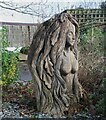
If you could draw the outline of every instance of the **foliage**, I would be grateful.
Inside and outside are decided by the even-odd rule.
[[[103,114],[104,108],[104,98],[100,99],[99,102],[98,100],[96,105],[97,111],[99,114]]]
[[[103,41],[104,43],[103,38],[104,37],[102,29],[101,29],[97,27],[94,28],[90,28],[86,30],[86,29],[80,34],[82,35],[80,39],[81,39],[80,43],[81,47],[81,51],[84,52],[86,52],[90,54],[91,53],[96,54],[100,53],[101,56],[101,50],[103,54]]]
[[[106,1],[105,1],[103,2],[102,2],[100,6],[102,8],[100,9],[106,10]]]
[[[2,44],[0,41],[0,62],[0,66],[2,66],[2,53],[1,52]],[[0,82],[1,84],[1,79],[2,71],[2,67],[0,67]],[[2,33],[1,32],[1,27],[0,30],[0,40],[1,41],[1,37]]]
[[[106,118],[106,76],[103,80],[104,88],[104,114]],[[106,72],[106,71],[105,70],[105,72]]]
[[[92,28],[88,29],[82,33],[80,34],[82,34],[80,42],[80,49],[79,47],[80,51],[79,60],[80,65],[80,69],[82,72],[84,68],[85,74],[81,75],[82,77],[85,76],[87,77],[82,79],[86,79],[84,81],[91,84],[93,81],[95,86],[96,82],[99,82],[98,78],[99,79],[101,79],[103,71],[103,61],[104,45],[103,47],[104,43],[104,38],[102,30],[99,28],[93,28],[93,30],[92,32]],[[88,82],[86,80],[88,79]],[[91,83],[90,82],[91,80]],[[90,89],[91,91],[91,88]]]
[[[13,83],[16,79],[17,81],[18,75],[17,67],[18,61],[17,54],[12,52],[4,51],[3,50],[2,57],[2,80],[4,85],[7,85]]]
[[[104,62],[103,58],[104,52],[104,35],[102,27],[96,27],[92,28],[92,25],[89,29],[87,28],[86,30],[86,27],[83,31],[81,30],[80,42],[79,44],[80,48],[79,59],[79,79],[81,83],[84,88],[90,95],[90,100],[92,101],[91,105],[96,107],[96,112],[104,114],[103,113],[103,109],[105,109],[101,106],[104,106],[103,99],[103,93],[100,92],[103,91],[103,86],[102,88],[103,82],[102,83],[103,78]]]
[[[18,76],[18,70],[17,66],[18,62],[18,53],[16,52],[7,51],[6,48],[7,47],[9,46],[9,43],[7,39],[7,28],[3,26],[2,31],[2,36],[1,34],[2,40],[2,74],[1,79],[2,77],[2,82],[0,84],[4,85],[5,86],[6,86],[12,83],[16,80],[17,80]]]
[[[28,54],[29,46],[25,46],[27,47],[22,47],[20,51],[20,53],[24,54]]]

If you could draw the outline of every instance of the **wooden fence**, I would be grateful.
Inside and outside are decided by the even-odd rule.
[[[31,42],[35,31],[36,31],[38,26],[40,25],[38,24],[30,24],[26,23],[28,24],[22,23],[7,23],[4,22],[1,24],[7,26],[8,30],[8,41],[10,42],[10,46],[19,47],[27,46],[30,45]],[[84,27],[85,27],[87,23],[87,25],[92,24],[105,24],[106,22],[106,14],[103,10],[99,9],[74,9],[70,10],[70,12],[78,21],[81,27],[83,23]]]
[[[26,23],[28,24],[18,23],[3,23],[3,25],[5,25],[7,27],[8,31],[7,35],[8,33],[8,40],[10,44],[11,47],[18,47],[29,46],[30,45],[34,34],[39,24],[30,24]]]
[[[106,11],[105,13],[103,9],[73,9],[71,10],[70,11],[70,12],[78,21],[80,25],[83,24],[87,23],[98,24],[102,24],[106,23]]]

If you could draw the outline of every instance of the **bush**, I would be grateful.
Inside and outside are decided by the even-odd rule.
[[[7,32],[8,32],[6,27],[3,26],[2,30],[1,31],[2,35],[1,33],[2,41],[2,52],[1,50],[2,58],[2,76],[1,74],[2,81],[0,83],[1,84],[4,86],[6,86],[16,81],[18,77],[18,66],[17,68],[18,60],[18,53],[16,52],[7,51],[6,48],[7,47],[9,46],[9,43],[7,39]]]
[[[27,55],[29,50],[29,46],[25,46],[27,47],[22,47],[20,51],[20,53],[25,54]]]
[[[104,102],[103,93],[104,95],[104,90],[102,86],[103,85],[104,67],[103,57],[104,55],[104,36],[103,29],[99,27],[97,27],[93,28],[86,29],[83,31],[81,31],[81,39],[79,45],[80,49],[79,62],[79,79],[81,83],[84,88],[89,94],[91,98],[89,99],[93,102],[91,104],[96,107],[96,110],[97,114],[103,114],[104,107],[102,106],[105,106]]]
[[[18,79],[18,70],[17,66],[18,62],[18,54],[13,52],[9,52],[4,50],[2,53],[2,79],[3,85],[8,85],[12,83]]]
[[[92,28],[90,28],[85,31],[84,30],[82,34],[81,32],[82,37],[81,35],[80,45],[79,43],[80,48],[79,48],[80,53],[79,58],[79,78],[84,86],[88,91],[90,91],[94,92],[95,90],[100,84],[103,77],[103,69],[104,65],[103,58],[104,50],[104,46],[103,48],[104,43],[103,39],[104,37],[102,29],[100,27],[96,27],[94,28],[93,29],[93,37],[92,34]],[[92,83],[92,87],[91,85]]]
[[[104,107],[105,103],[104,105],[104,98],[102,98],[98,101],[97,102],[96,107],[98,115],[99,114],[103,114],[104,110],[105,105]]]

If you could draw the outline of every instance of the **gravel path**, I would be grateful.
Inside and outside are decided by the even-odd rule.
[[[17,104],[13,104],[6,102],[4,102],[2,108],[2,116],[0,117],[7,118],[23,118],[23,117],[20,113],[19,106]]]
[[[49,116],[44,114],[37,114],[35,111],[32,116],[30,115],[22,114],[20,108],[19,110],[19,105],[18,104],[4,103],[3,106],[3,111],[1,117],[4,118],[53,118]],[[69,117],[71,118],[67,120],[72,120],[70,119],[75,120],[106,120],[106,119],[99,116],[94,117],[88,114],[89,115],[85,114],[77,114],[72,117]],[[66,118],[66,119],[68,118],[64,116],[61,118]]]

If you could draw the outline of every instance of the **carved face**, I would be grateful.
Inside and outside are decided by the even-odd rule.
[[[69,29],[66,35],[66,42],[71,46],[73,46],[75,42],[75,26],[72,24],[70,24]]]

